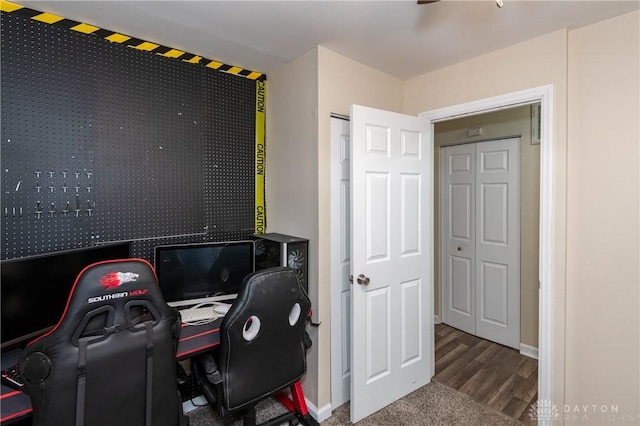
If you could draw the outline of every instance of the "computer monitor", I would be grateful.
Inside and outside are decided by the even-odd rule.
[[[79,273],[88,265],[105,260],[130,258],[130,242],[107,244],[4,261],[0,262],[1,278],[0,284],[1,300],[1,345],[3,350],[14,347],[22,346],[31,340],[45,333],[55,326],[63,314],[70,292]]]
[[[254,249],[254,241],[238,241],[162,246],[155,247],[155,267],[160,288],[166,301],[172,306],[187,306],[207,302],[226,300],[235,298],[244,278],[255,270]]]

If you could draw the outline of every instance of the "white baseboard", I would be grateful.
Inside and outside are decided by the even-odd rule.
[[[205,397],[201,395],[196,397],[189,400],[185,401],[182,403],[183,409],[183,413],[187,413],[194,410],[199,407],[208,404],[208,402],[205,398]]]
[[[331,417],[332,413],[331,403],[326,404],[319,409],[306,398],[305,399],[310,415],[319,423]]]
[[[434,325],[440,324],[442,322],[439,316],[438,315],[434,315]]]
[[[521,343],[520,346],[520,354],[538,360],[538,349],[539,348],[528,345]]]

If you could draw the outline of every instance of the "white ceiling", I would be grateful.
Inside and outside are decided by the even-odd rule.
[[[561,28],[576,28],[639,9],[640,0],[607,1],[540,1],[504,0],[504,7],[498,8],[495,0],[456,1],[446,0],[431,5],[418,5],[415,0],[375,1],[95,1],[14,1],[25,6],[167,46],[247,69],[268,73],[319,45],[400,78],[408,78],[518,43]]]

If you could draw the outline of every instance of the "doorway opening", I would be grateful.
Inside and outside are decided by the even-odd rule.
[[[434,131],[435,160],[440,162],[434,166],[435,256],[435,337],[436,363],[434,380],[447,385],[490,407],[525,423],[531,420],[529,409],[537,398],[538,290],[540,147],[538,135],[538,103],[436,123]],[[507,174],[516,174],[515,188],[509,188],[514,184]],[[485,322],[482,328],[476,328],[476,322]],[[466,265],[470,265],[470,271],[464,275]],[[461,213],[466,212],[471,216],[471,220]],[[517,226],[510,228],[502,221]]]
[[[539,287],[538,376],[538,399],[550,400],[552,383],[551,370],[551,316],[553,301],[551,297],[552,281],[552,226],[553,200],[551,192],[553,179],[553,171],[552,104],[553,87],[550,85],[454,106],[421,113],[419,117],[426,120],[431,129],[431,141],[427,140],[425,147],[430,151],[430,155],[433,159],[433,131],[435,123],[527,105],[540,103],[540,180]],[[332,337],[332,372],[336,372],[341,380],[348,384],[349,378],[349,365],[335,361],[349,361],[348,347],[341,345],[342,351],[334,351],[333,343],[344,343],[345,332]],[[348,309],[340,309],[340,305],[349,307],[348,298],[340,296],[348,293],[337,291],[337,303],[334,303],[332,292],[332,304],[345,320],[349,317]],[[431,341],[431,348],[435,347],[433,328],[429,328],[428,337]],[[348,281],[336,267],[335,271],[348,288]],[[433,295],[434,289],[433,285],[435,280],[430,279],[428,294]],[[430,356],[432,362],[431,375],[435,373],[435,358]],[[337,197],[346,195],[336,187],[335,193]],[[342,243],[341,238],[332,238],[332,242]],[[347,135],[342,146],[348,146],[349,142]],[[332,396],[332,404],[335,408],[341,404],[334,401]],[[341,220],[332,218],[332,223],[339,224]],[[434,213],[433,203],[427,208]],[[339,148],[336,152],[349,152]],[[345,326],[349,321],[342,321]],[[334,381],[332,377],[332,394]]]
[[[419,116],[426,119],[431,123],[432,132],[431,147],[434,142],[433,131],[436,123],[494,112],[521,106],[539,104],[535,109],[536,124],[534,138],[540,141],[540,180],[539,233],[538,306],[538,400],[551,401],[552,377],[551,353],[552,331],[551,314],[553,310],[552,290],[553,286],[553,251],[552,240],[553,218],[553,204],[552,183],[554,178],[553,157],[553,85],[539,87],[421,113]],[[540,425],[550,424],[547,420],[542,419],[538,421]],[[536,121],[539,120],[539,128]]]

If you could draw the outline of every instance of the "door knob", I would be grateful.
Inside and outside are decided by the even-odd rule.
[[[359,275],[357,279],[358,284],[363,285],[369,285],[370,281],[369,277],[364,276],[366,275],[360,274]]]

